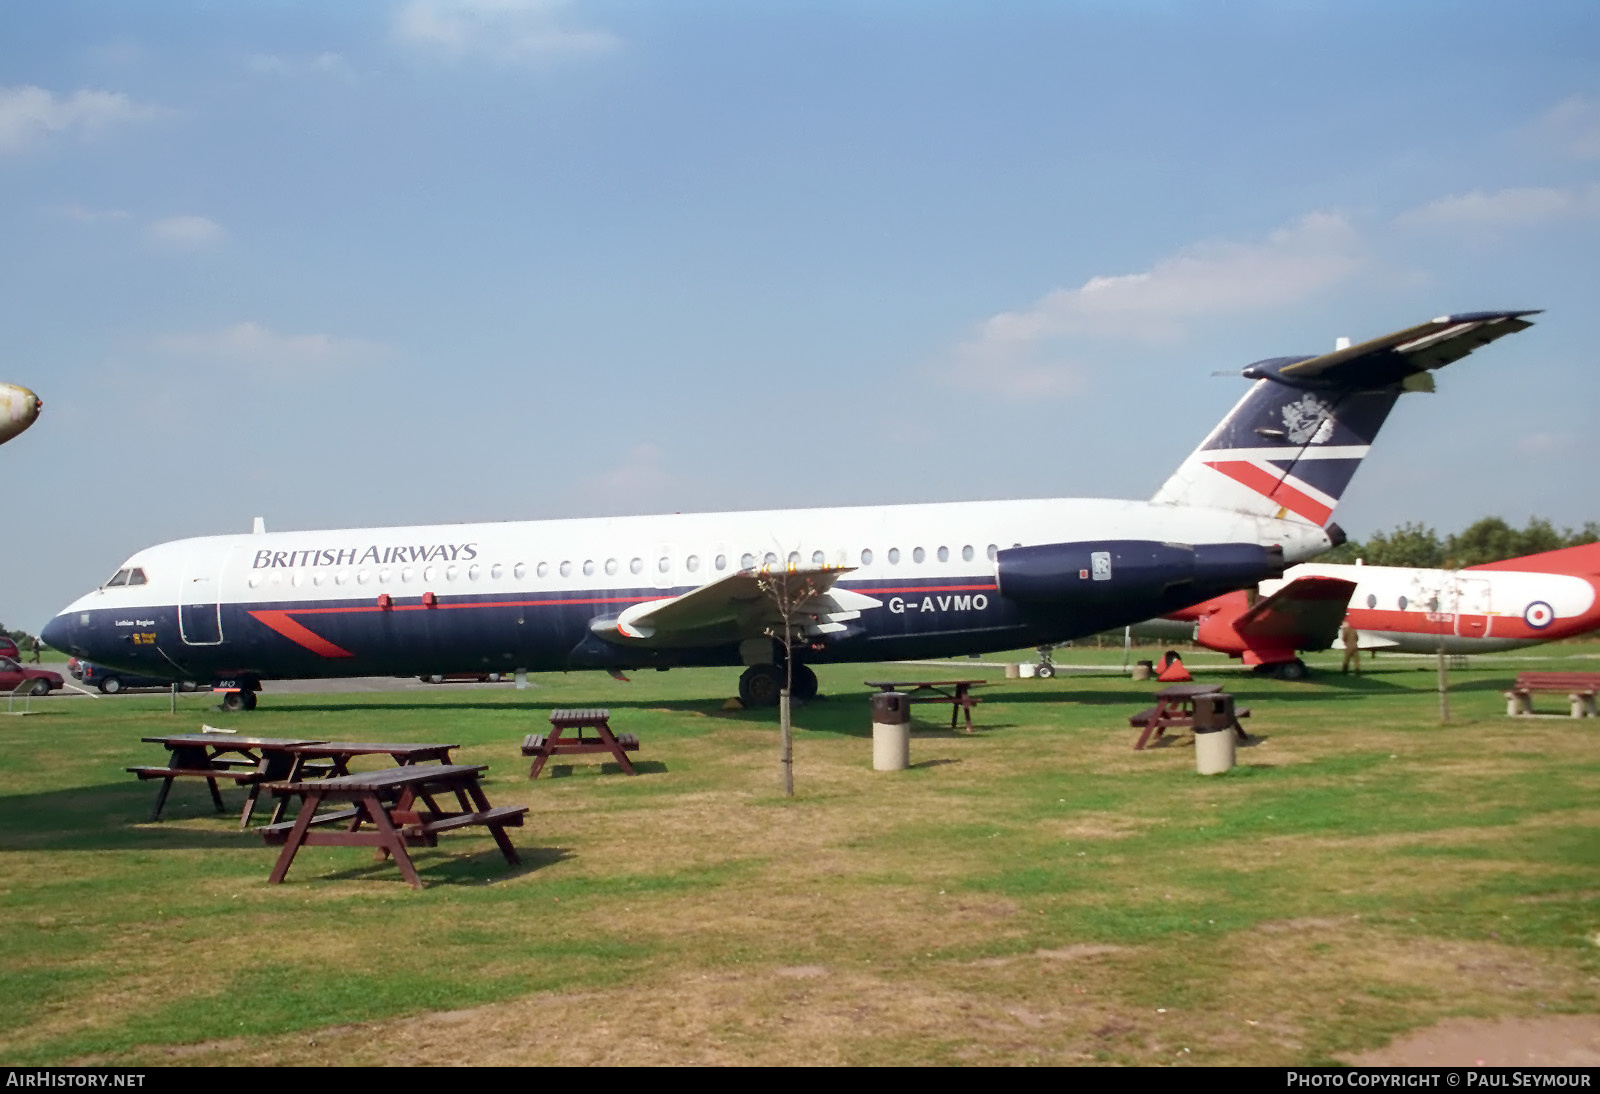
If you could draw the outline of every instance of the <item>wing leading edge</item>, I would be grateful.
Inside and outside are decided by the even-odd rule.
[[[606,641],[627,645],[684,646],[759,638],[783,626],[779,603],[787,604],[800,634],[813,638],[841,635],[863,610],[879,607],[882,601],[835,586],[836,581],[855,567],[823,565],[798,565],[737,571],[681,595],[632,605],[615,617],[598,619],[589,624],[592,632]]]

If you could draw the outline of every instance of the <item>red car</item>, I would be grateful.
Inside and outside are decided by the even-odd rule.
[[[25,667],[13,658],[0,656],[0,692],[17,692],[35,695],[45,695],[64,686],[63,677],[52,671]]]

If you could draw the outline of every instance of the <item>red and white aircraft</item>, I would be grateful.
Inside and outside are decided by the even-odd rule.
[[[1136,626],[1136,633],[1191,637],[1196,643],[1293,679],[1303,676],[1306,668],[1295,654],[1333,646],[1346,619],[1357,630],[1360,649],[1411,652],[1485,653],[1511,649],[1572,637],[1600,627],[1600,546],[1599,542],[1456,570],[1309,563],[1291,567],[1281,579],[1260,582],[1258,592],[1236,591],[1167,616],[1156,626]]]
[[[4,443],[27,429],[37,418],[43,402],[31,391],[23,387],[7,383],[0,383],[0,443]]]

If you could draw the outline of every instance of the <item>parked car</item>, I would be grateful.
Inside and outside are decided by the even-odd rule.
[[[64,681],[60,674],[47,670],[25,667],[14,657],[0,656],[0,692],[14,692],[20,690],[27,694],[45,695],[64,686]]]
[[[69,657],[67,664],[69,674],[76,680],[82,680],[82,664],[78,658],[74,657]]]
[[[436,684],[446,682],[499,682],[503,677],[502,673],[492,672],[469,672],[461,673],[428,674],[419,677],[420,682]]]
[[[170,679],[129,673],[80,659],[78,678],[83,684],[97,686],[103,693],[113,694],[129,688],[143,688],[152,687],[167,688],[174,682]],[[198,685],[191,681],[178,681],[181,691],[195,691]]]
[[[15,641],[8,636],[0,635],[0,656],[7,656],[19,662],[23,660],[22,655]]]

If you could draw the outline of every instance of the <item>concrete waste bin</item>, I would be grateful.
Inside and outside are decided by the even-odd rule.
[[[1153,667],[1153,662],[1149,660],[1138,660],[1133,667],[1131,678],[1136,681],[1150,680],[1154,674]]]
[[[871,701],[873,728],[873,768],[880,771],[908,769],[909,765],[910,704],[908,695],[896,692],[872,694]]]
[[[1223,773],[1235,766],[1235,713],[1234,698],[1231,694],[1219,692],[1194,696],[1192,728],[1194,732],[1196,769],[1199,774],[1206,775]]]

